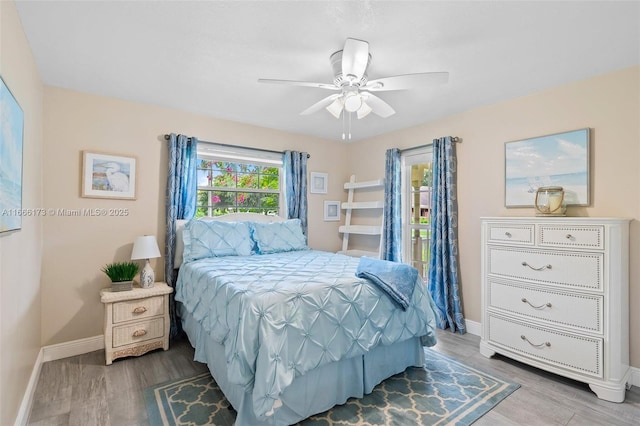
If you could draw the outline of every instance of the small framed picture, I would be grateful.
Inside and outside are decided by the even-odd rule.
[[[328,187],[328,173],[311,172],[310,177],[310,192],[315,193],[326,194]]]
[[[340,201],[324,201],[324,221],[340,221]]]
[[[137,161],[136,157],[116,154],[101,153],[97,152],[83,151],[82,181],[81,188],[81,196],[88,198],[106,198],[136,200],[136,173]]]

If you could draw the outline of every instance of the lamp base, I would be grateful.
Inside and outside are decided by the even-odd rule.
[[[154,286],[155,278],[153,269],[150,265],[149,259],[146,259],[144,268],[140,271],[140,286],[143,288],[151,288]]]

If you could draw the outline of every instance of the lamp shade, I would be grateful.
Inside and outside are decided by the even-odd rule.
[[[132,260],[143,259],[157,258],[161,256],[155,236],[142,236],[135,239],[134,243],[131,258]]]

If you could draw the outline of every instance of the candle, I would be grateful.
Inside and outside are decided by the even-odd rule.
[[[559,210],[561,206],[562,200],[562,195],[560,194],[552,194],[550,195],[549,196],[549,213],[562,213]]]

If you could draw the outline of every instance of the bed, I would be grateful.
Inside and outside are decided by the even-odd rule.
[[[195,360],[207,364],[213,377],[237,413],[236,425],[289,425],[370,392],[381,381],[412,366],[422,366],[424,362],[423,346],[435,345],[435,322],[431,299],[421,281],[416,283],[409,306],[404,310],[369,280],[358,278],[354,275],[360,259],[308,249],[298,221],[254,214],[232,214],[212,219],[176,223],[176,263],[179,267],[176,294],[178,312],[183,328],[195,350]]]

